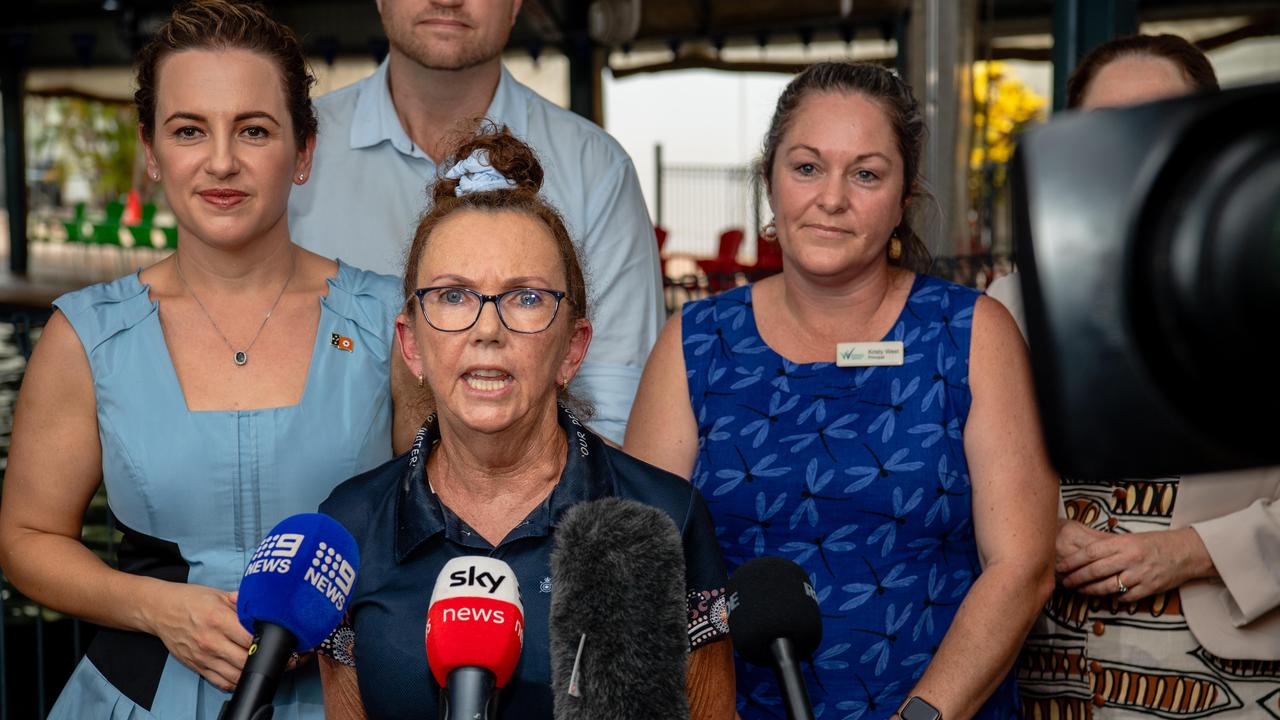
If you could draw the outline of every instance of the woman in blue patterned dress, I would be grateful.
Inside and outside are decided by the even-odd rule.
[[[339,482],[391,458],[392,403],[389,361],[399,297],[397,280],[327,260],[292,243],[285,212],[290,188],[307,180],[317,123],[308,92],[311,80],[297,38],[254,5],[203,0],[179,8],[140,56],[137,94],[141,135],[152,180],[161,182],[178,225],[179,248],[171,256],[137,273],[61,296],[32,356],[19,397],[0,519],[0,563],[17,588],[50,607],[103,625],[54,706],[51,718],[214,718],[239,676],[252,638],[237,622],[234,593],[248,559],[265,533],[285,516],[313,510]],[[123,535],[115,570],[79,543],[84,510],[101,483]],[[323,717],[322,694],[315,663],[284,674],[276,696],[276,720]]]
[[[1051,565],[1056,481],[1041,444],[1024,345],[1007,311],[974,291],[924,275],[928,254],[906,219],[917,188],[923,121],[908,87],[891,71],[867,64],[821,63],[798,75],[781,96],[765,143],[761,169],[785,263],[782,274],[686,306],[668,323],[649,361],[626,434],[625,450],[692,480],[707,499],[730,567],[760,555],[777,555],[797,561],[809,574],[823,611],[823,639],[806,672],[816,717],[852,720],[893,716],[908,701],[927,718],[1013,717],[1019,702],[1010,669],[1032,621],[1054,584]],[[738,665],[738,706],[743,719],[785,717],[770,671]]]

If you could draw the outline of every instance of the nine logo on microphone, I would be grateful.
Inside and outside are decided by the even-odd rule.
[[[335,549],[321,540],[311,561],[311,566],[306,568],[303,579],[310,584],[333,604],[336,610],[342,611],[352,589],[356,575],[355,567]],[[306,539],[302,533],[279,533],[265,537],[252,557],[243,575],[247,577],[260,573],[273,573],[286,574],[290,572],[293,562]]]
[[[261,572],[272,572],[284,574],[289,573],[294,558],[305,539],[305,535],[298,533],[280,533],[265,537],[259,545],[244,573],[245,577]]]

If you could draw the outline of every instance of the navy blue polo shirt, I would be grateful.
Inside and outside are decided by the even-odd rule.
[[[425,625],[431,593],[440,570],[451,558],[483,554],[509,563],[518,578],[526,622],[524,647],[514,675],[500,696],[500,718],[552,718],[548,621],[551,595],[550,560],[553,532],[565,510],[579,502],[612,496],[641,502],[667,512],[681,533],[685,555],[690,647],[697,647],[728,634],[723,609],[726,577],[711,517],[699,492],[686,480],[642,462],[610,446],[581,425],[567,410],[561,408],[558,421],[569,439],[565,468],[553,492],[495,547],[471,529],[429,489],[423,459],[422,482],[409,482],[413,450],[338,486],[319,509],[344,524],[360,545],[360,568],[348,604],[347,627],[335,632],[330,653],[342,660],[348,647],[353,651],[363,703],[371,719],[436,718],[439,690],[429,670],[425,649]],[[434,415],[422,429],[415,447],[432,448],[440,436]]]

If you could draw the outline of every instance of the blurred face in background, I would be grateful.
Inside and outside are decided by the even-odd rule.
[[[159,63],[153,139],[144,143],[149,173],[158,174],[181,231],[207,243],[228,248],[247,243],[269,232],[287,232],[287,201],[292,184],[309,172],[313,139],[298,149],[280,70],[271,58],[245,49],[208,50],[198,49],[172,53]]]
[[[388,40],[393,49],[428,69],[454,71],[478,66],[499,57],[506,44],[520,6],[520,0],[378,0],[377,4]]]
[[[770,176],[769,199],[787,267],[817,278],[838,279],[869,264],[885,261],[885,248],[895,227],[903,220],[903,163],[894,131],[886,112],[873,100],[859,93],[813,92],[801,100],[779,145]]]
[[[1195,90],[1191,82],[1176,63],[1163,57],[1141,54],[1118,57],[1100,68],[1088,86],[1079,106],[1084,109],[1095,109],[1131,106],[1189,94]]]

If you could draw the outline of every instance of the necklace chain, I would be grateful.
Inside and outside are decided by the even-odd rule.
[[[174,259],[178,275],[183,285],[198,305],[207,319],[226,345],[233,353],[233,362],[238,366],[242,366],[248,363],[248,354],[263,330],[291,282],[297,270],[296,254],[293,254],[291,272],[248,345],[242,350],[236,350],[186,279],[177,255]]]

